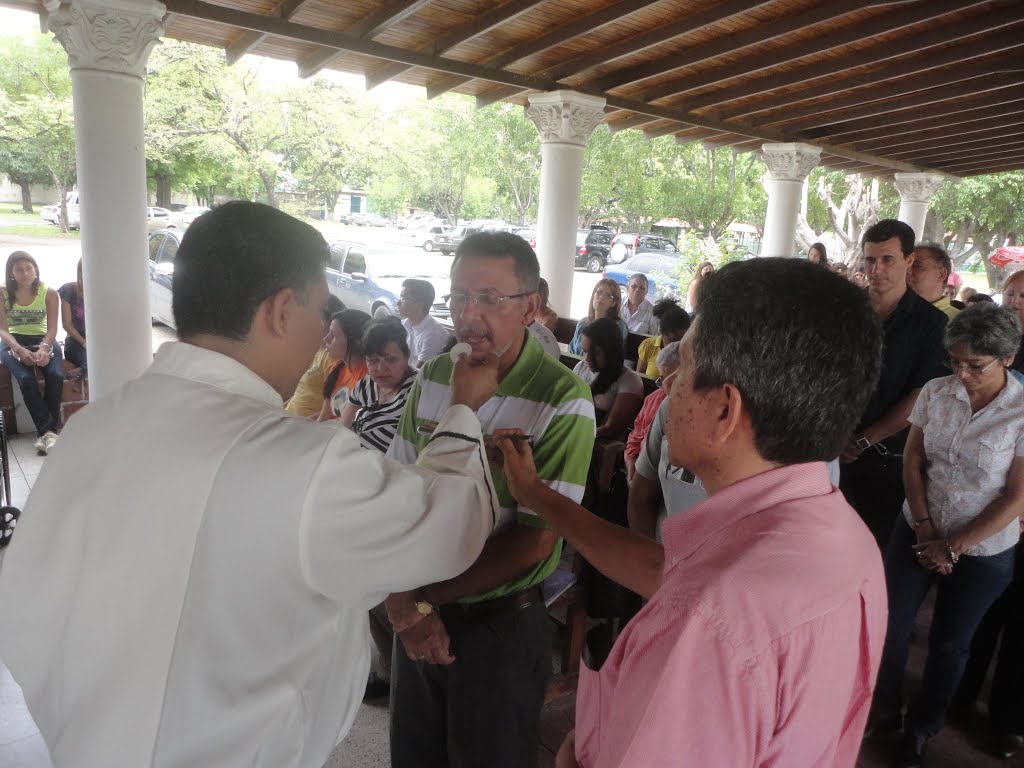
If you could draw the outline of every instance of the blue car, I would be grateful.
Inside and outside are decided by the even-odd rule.
[[[615,282],[624,289],[632,275],[642,273],[647,277],[649,284],[648,298],[653,302],[665,298],[675,298],[683,305],[686,300],[686,288],[679,283],[675,276],[680,264],[679,257],[647,253],[629,259],[618,265],[607,265],[602,276]]]
[[[335,240],[330,245],[330,253],[326,273],[329,290],[345,303],[347,308],[363,310],[374,317],[398,316],[397,304],[402,282],[408,278],[419,278],[430,282],[435,290],[435,301],[429,313],[439,319],[448,319],[451,315],[441,297],[449,292],[449,275],[453,258],[446,256],[425,254],[417,248],[404,245],[367,243],[348,240]]]

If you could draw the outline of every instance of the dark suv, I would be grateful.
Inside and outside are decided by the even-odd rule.
[[[615,264],[619,264],[632,257],[644,253],[664,253],[678,256],[679,250],[672,241],[659,235],[649,234],[623,233],[615,236],[611,244],[608,262]]]
[[[576,240],[575,267],[585,267],[588,272],[595,273],[600,272],[607,262],[612,238],[612,231],[606,228],[592,228],[588,230],[578,230]]]

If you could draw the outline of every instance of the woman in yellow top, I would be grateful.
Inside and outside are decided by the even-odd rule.
[[[58,328],[59,300],[57,292],[40,281],[38,263],[25,251],[15,251],[8,257],[5,273],[5,286],[0,306],[0,361],[16,379],[39,436],[34,447],[45,455],[57,441],[64,378],[61,348],[54,340]],[[35,367],[43,368],[46,390],[41,395],[35,376]]]
[[[649,337],[639,345],[638,353],[637,372],[652,378],[657,378],[660,374],[655,362],[659,352],[670,343],[681,340],[690,326],[691,320],[689,314],[673,299],[663,299],[654,306],[653,313],[659,324],[659,335]]]
[[[323,387],[325,379],[338,360],[329,353],[324,346],[314,356],[310,366],[301,378],[292,396],[288,401],[285,407],[287,411],[304,417],[316,419],[321,412],[324,400]],[[343,302],[332,294],[328,299],[328,303],[323,317],[325,338],[330,330],[331,318],[346,308]]]

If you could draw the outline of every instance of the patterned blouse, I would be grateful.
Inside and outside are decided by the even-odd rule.
[[[359,408],[352,424],[352,429],[358,435],[362,447],[386,453],[395,437],[399,421],[409,392],[416,377],[414,371],[400,384],[395,400],[379,405],[379,388],[370,376],[365,376],[349,395],[349,402]]]

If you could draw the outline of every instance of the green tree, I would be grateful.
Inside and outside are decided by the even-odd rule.
[[[40,35],[30,39],[8,38],[0,40],[0,171],[21,187],[24,211],[32,212],[31,184],[51,183],[57,190],[61,206],[61,228],[67,230],[66,195],[77,179],[71,96],[71,83],[66,56],[58,44],[44,36]]]
[[[482,159],[487,174],[495,181],[495,201],[501,208],[500,214],[505,218],[516,221],[519,225],[525,224],[528,218],[535,218],[539,189],[541,155],[539,135],[533,123],[526,116],[522,107],[510,104],[496,104],[480,110],[478,126],[489,142],[490,151],[483,154]]]

